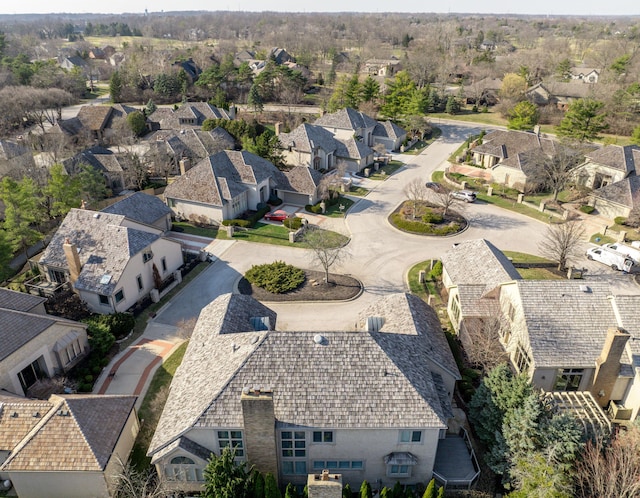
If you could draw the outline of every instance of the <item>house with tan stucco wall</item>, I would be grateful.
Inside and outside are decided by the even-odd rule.
[[[235,447],[237,460],[248,462],[261,472],[272,472],[283,488],[288,482],[303,487],[309,474],[327,469],[341,472],[344,482],[359,487],[364,479],[379,485],[427,483],[433,476],[465,486],[470,485],[479,475],[468,452],[438,451],[458,435],[447,433],[453,419],[452,396],[459,373],[435,312],[417,297],[403,293],[384,297],[360,313],[356,330],[318,333],[304,331],[288,332],[276,330],[276,313],[248,296],[227,294],[218,298],[202,310],[182,364],[173,381],[170,394],[148,451],[158,472],[177,489],[196,492],[202,485],[204,468],[211,453],[218,455],[226,447]],[[442,470],[441,459],[456,458],[457,478]]]

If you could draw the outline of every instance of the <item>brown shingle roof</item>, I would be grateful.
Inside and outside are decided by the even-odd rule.
[[[101,106],[98,105],[94,106],[82,106],[78,112],[77,117],[84,127],[90,130],[95,131],[101,130],[105,127],[112,110],[111,106]]]
[[[607,145],[585,155],[585,157],[593,163],[605,166],[625,172],[627,175],[634,172],[637,172],[640,167],[640,147],[633,145],[626,146],[612,145]]]

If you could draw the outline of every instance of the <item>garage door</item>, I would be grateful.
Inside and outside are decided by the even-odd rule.
[[[285,192],[279,191],[279,196],[285,204],[291,204],[301,206],[303,206],[309,203],[309,196],[305,194],[296,193],[290,192]]]

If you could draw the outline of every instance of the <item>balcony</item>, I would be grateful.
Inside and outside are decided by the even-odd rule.
[[[457,435],[453,435],[447,434],[445,438],[439,441],[433,473],[433,477],[446,489],[471,489],[477,481],[480,474],[480,469],[473,449],[467,433],[462,427]]]

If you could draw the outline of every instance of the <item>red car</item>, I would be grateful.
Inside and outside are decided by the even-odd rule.
[[[288,218],[290,216],[289,215],[286,211],[282,210],[276,210],[266,214],[264,217],[265,220],[276,221],[282,221]]]

